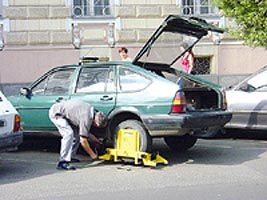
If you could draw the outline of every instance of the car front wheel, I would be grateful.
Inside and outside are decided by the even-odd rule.
[[[175,151],[182,152],[180,151],[185,151],[190,148],[196,143],[197,139],[197,138],[194,137],[189,135],[186,135],[182,136],[170,136],[164,137],[165,142],[168,146],[171,149]]]
[[[115,129],[114,145],[116,148],[117,136],[120,129],[130,129],[138,131],[139,135],[139,151],[146,152],[150,152],[152,144],[152,139],[150,135],[148,133],[146,129],[143,124],[139,121],[135,120],[127,120],[118,124],[118,125]]]

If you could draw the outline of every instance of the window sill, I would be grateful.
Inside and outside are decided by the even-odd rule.
[[[115,23],[116,19],[115,17],[110,17],[104,16],[106,17],[73,17],[72,20],[73,22],[78,23],[102,23],[100,24],[104,23],[106,24],[109,23]]]

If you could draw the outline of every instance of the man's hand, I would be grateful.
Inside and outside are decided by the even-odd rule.
[[[89,136],[90,139],[94,142],[100,144],[102,144],[102,140],[101,142],[98,138],[94,137],[96,136],[90,133]]]
[[[97,155],[96,154],[91,148],[89,143],[88,142],[87,138],[81,136],[80,138],[80,142],[85,151],[89,154],[92,159],[93,160],[97,159]]]

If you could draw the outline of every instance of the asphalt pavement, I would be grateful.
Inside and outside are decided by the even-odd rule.
[[[265,200],[267,195],[267,138],[261,134],[257,137],[240,135],[238,136],[204,140],[199,140],[193,148],[186,152],[182,153],[175,153],[168,148],[161,139],[155,140],[153,145],[154,151],[159,151],[160,155],[169,161],[169,165],[159,165],[155,168],[147,167],[140,165],[136,166],[131,163],[116,163],[109,161],[92,161],[81,149],[77,157],[83,162],[75,164],[77,171],[62,171],[56,169],[59,154],[60,138],[49,138],[29,137],[25,138],[24,144],[20,147],[19,151],[0,154],[0,188],[1,200],[20,199],[27,200],[36,199],[41,200],[56,199],[60,200],[71,199],[77,200],[96,199],[156,199],[184,199],[188,200],[211,199],[246,199]]]

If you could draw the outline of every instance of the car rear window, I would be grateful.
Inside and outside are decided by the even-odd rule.
[[[120,67],[119,70],[119,79],[120,91],[124,92],[135,91],[141,90],[148,86],[151,82],[151,80],[145,77],[140,74],[130,70],[126,68]]]

